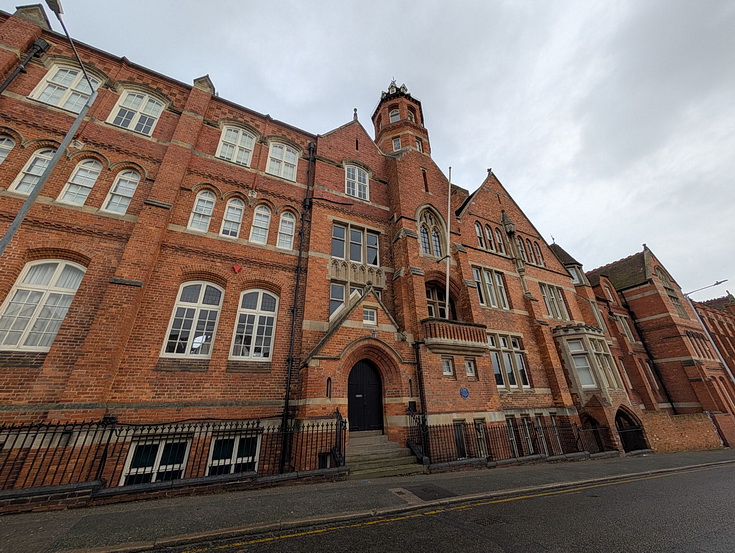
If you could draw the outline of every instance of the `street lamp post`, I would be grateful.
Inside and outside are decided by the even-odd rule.
[[[73,124],[66,134],[59,147],[42,174],[39,180],[31,191],[0,242],[0,257],[2,257],[24,219],[47,181],[84,120],[87,113],[97,96],[97,92],[90,79],[79,56],[75,46],[61,18],[62,9],[59,0],[46,0],[49,7],[56,15],[61,23],[67,38],[72,46],[75,56],[90,87],[91,92],[85,104],[77,116]]]

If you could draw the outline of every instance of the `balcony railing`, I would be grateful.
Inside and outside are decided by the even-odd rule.
[[[429,318],[421,321],[425,343],[427,347],[432,353],[449,354],[480,355],[488,349],[487,341],[486,326],[479,324],[435,318]]]

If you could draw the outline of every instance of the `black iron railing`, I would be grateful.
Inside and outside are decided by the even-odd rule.
[[[256,420],[225,420],[181,421],[158,424],[125,424],[109,420],[73,423],[48,423],[0,426],[0,489],[28,488],[86,482],[98,480],[108,487],[230,475],[270,476],[280,472],[279,462],[284,448],[287,454],[283,472],[307,471],[324,468],[344,466],[346,425],[338,411],[333,420],[304,421],[292,420],[284,427],[276,422]]]
[[[544,457],[550,457],[582,452],[597,453],[616,450],[607,427],[584,428],[565,421],[545,425],[534,419],[508,419],[505,424],[488,424],[484,421],[476,421],[472,422],[460,421],[448,424],[422,425],[422,417],[415,413],[409,413],[408,445],[417,456],[426,456],[431,464],[449,462],[464,459],[486,459],[490,461],[499,461],[538,455]]]

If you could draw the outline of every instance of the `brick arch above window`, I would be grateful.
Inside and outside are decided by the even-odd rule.
[[[126,160],[124,161],[117,162],[110,164],[109,170],[116,173],[125,170],[131,170],[135,171],[141,175],[141,181],[149,179],[149,172],[146,168],[139,164],[133,161]]]
[[[206,265],[202,264],[194,264],[181,267],[178,279],[180,284],[190,281],[205,281],[210,282],[219,286],[223,289],[227,287],[235,273],[233,271],[232,275],[227,274],[224,270]]]
[[[25,148],[27,144],[22,134],[18,131],[12,128],[5,126],[0,125],[0,135],[6,135],[13,139],[17,146]]]
[[[92,150],[81,150],[72,154],[68,156],[68,160],[78,163],[84,160],[91,159],[95,160],[101,163],[103,167],[103,170],[109,170],[112,164],[109,158],[105,155],[99,152]]]
[[[262,289],[272,293],[280,297],[284,289],[288,289],[292,283],[286,283],[277,278],[266,280],[264,279],[254,278],[244,270],[239,275],[236,285],[240,290],[255,289]]]
[[[217,200],[220,201],[224,199],[224,195],[218,186],[214,184],[207,182],[201,182],[203,183],[198,183],[192,186],[191,189],[196,195],[205,190],[208,190],[215,194]]]

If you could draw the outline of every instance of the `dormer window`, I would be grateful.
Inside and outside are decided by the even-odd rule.
[[[400,120],[399,110],[396,108],[390,110],[389,115],[389,121],[390,123],[394,123]]]

